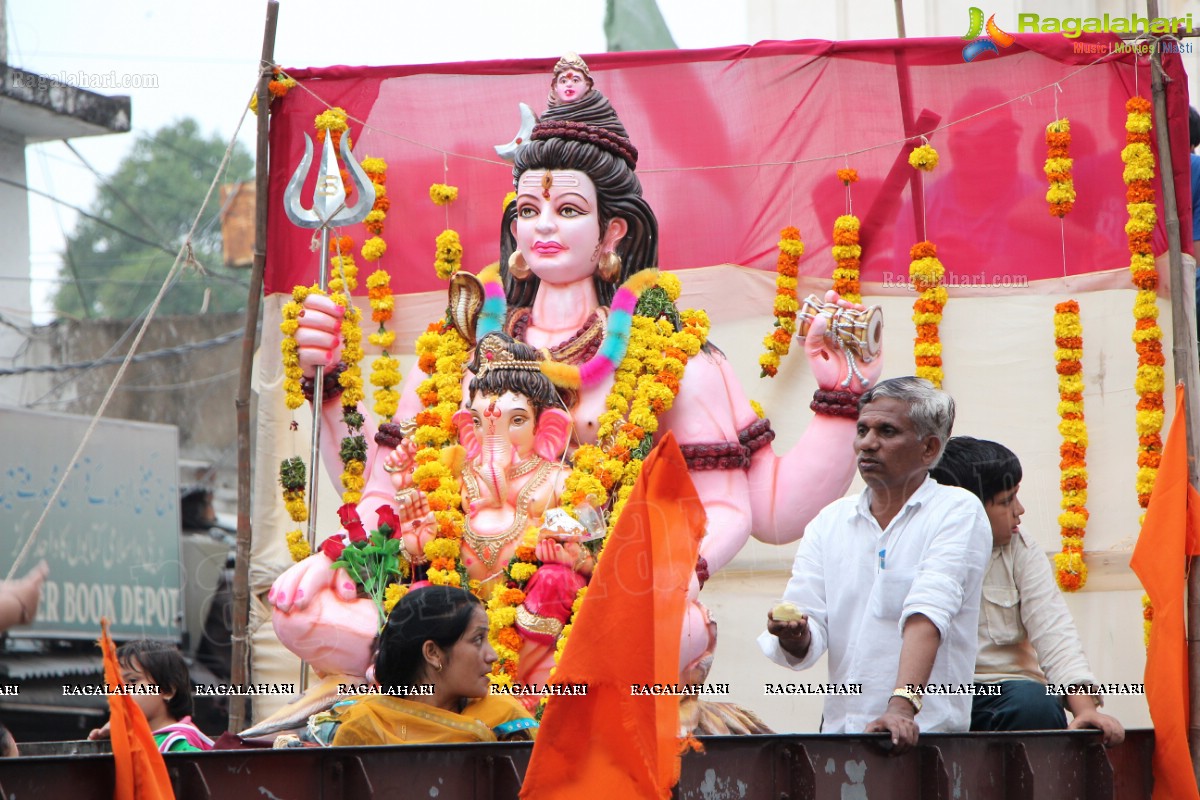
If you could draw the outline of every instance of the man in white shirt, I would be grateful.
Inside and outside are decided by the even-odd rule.
[[[890,732],[896,754],[915,745],[919,731],[966,731],[969,727],[982,575],[991,549],[991,531],[981,502],[968,491],[940,485],[928,477],[949,438],[954,418],[954,400],[921,378],[907,377],[882,381],[861,397],[854,445],[866,491],[831,503],[810,523],[798,549],[784,598],[805,614],[801,620],[781,621],[769,612],[767,630],[758,640],[766,656],[797,671],[812,666],[827,650],[830,681],[843,686],[861,685],[861,694],[829,694],[825,702],[822,733]]]

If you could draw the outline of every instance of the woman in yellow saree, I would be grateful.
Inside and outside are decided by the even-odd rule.
[[[409,592],[393,609],[382,632],[374,670],[379,692],[335,705],[326,719],[309,724],[318,739],[337,745],[463,743],[535,738],[537,723],[519,702],[506,695],[490,695],[488,675],[497,656],[488,641],[488,620],[481,602],[465,590],[442,586],[429,586]]]

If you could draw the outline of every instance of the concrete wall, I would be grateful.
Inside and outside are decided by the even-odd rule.
[[[166,317],[153,320],[137,351],[140,355],[177,347],[179,352],[131,364],[111,399],[105,417],[176,425],[179,429],[180,458],[211,463],[216,467],[217,509],[233,511],[236,495],[236,431],[235,402],[242,347],[241,335],[215,345],[205,344],[244,328],[244,316],[233,313],[190,317]],[[119,363],[83,369],[0,377],[0,395],[10,404],[40,410],[93,415],[119,370]],[[98,320],[94,321],[65,321],[34,329],[21,363],[27,365],[53,365],[76,364],[125,355],[138,329],[128,321]]]

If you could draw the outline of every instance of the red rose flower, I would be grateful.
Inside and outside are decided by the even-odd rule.
[[[355,543],[366,542],[368,538],[367,533],[361,522],[356,519],[343,525],[347,533],[350,542]]]
[[[378,526],[385,535],[398,535],[401,527],[401,523],[392,506],[388,504],[378,506],[377,513]],[[382,530],[386,526],[391,529],[386,532]]]
[[[338,508],[338,516],[340,521],[348,535],[350,543],[365,542],[367,539],[367,535],[365,530],[357,513],[356,507],[352,504],[347,503]]]
[[[325,540],[318,548],[332,561],[337,561],[341,556],[342,552],[346,546],[341,537],[337,535],[332,535]]]
[[[337,512],[339,520],[344,527],[348,527],[352,523],[361,523],[355,504],[347,503],[339,507]]]

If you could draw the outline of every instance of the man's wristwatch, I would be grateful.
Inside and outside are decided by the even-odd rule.
[[[923,704],[920,694],[908,688],[895,688],[891,696],[901,698],[907,701],[914,707],[915,713],[920,713]]]

